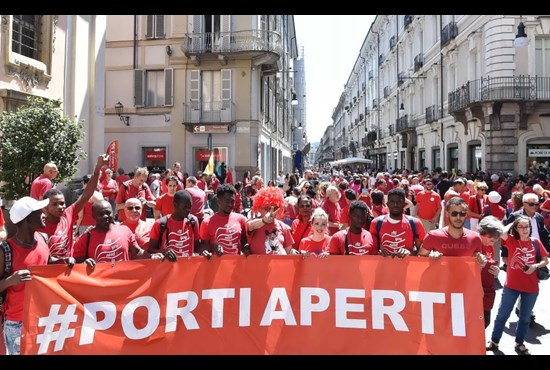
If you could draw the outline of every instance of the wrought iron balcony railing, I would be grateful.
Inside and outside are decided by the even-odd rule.
[[[406,28],[413,22],[414,16],[415,15],[405,15],[404,18],[404,28]]]
[[[409,120],[409,119],[408,115],[405,115],[396,120],[396,129],[397,133],[409,130],[414,130],[416,126],[416,124],[414,120]]]
[[[426,123],[431,123],[441,119],[441,112],[438,106],[434,105],[430,106],[425,109],[425,119]]]
[[[231,123],[235,121],[235,116],[236,108],[234,102],[226,101],[214,101],[210,102],[195,102],[183,103],[183,116],[184,124],[208,124]]]
[[[423,54],[421,53],[416,56],[415,55],[414,62],[414,71],[416,72],[423,67],[424,60],[423,59]]]
[[[496,101],[518,101],[522,100],[531,101],[550,101],[550,77],[542,77],[523,75],[508,77],[488,77],[469,81],[461,87],[449,93],[449,112],[451,113],[463,110],[472,104],[483,102]]]
[[[248,51],[267,51],[276,53],[282,55],[282,43],[281,36],[277,33],[272,31],[258,30],[243,30],[245,31],[224,32],[190,33],[185,36],[182,46],[182,50],[186,56],[199,54],[210,53],[247,52]]]
[[[442,31],[441,42],[441,46],[444,46],[458,35],[458,27],[456,23],[457,22],[450,22],[444,27]]]

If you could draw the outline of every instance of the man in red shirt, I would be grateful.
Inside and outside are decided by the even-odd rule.
[[[124,182],[130,180],[130,177],[127,175],[122,167],[119,167],[117,171],[118,173],[118,175],[115,180],[117,181],[118,185],[119,185]]]
[[[96,166],[94,172],[82,194],[72,205],[66,207],[64,194],[58,189],[51,189],[42,196],[49,200],[49,204],[44,208],[45,218],[45,227],[38,230],[45,233],[49,236],[49,242],[50,254],[54,257],[59,258],[70,257],[73,245],[73,227],[78,218],[78,214],[85,206],[96,190],[102,166],[107,164],[108,160],[108,155],[105,154],[98,156]]]
[[[426,178],[424,181],[424,190],[419,192],[416,196],[417,208],[417,216],[420,220],[426,232],[428,232],[435,229],[440,217],[441,209],[442,211],[441,202],[441,198],[439,194],[433,190],[433,183],[431,178]]]
[[[425,232],[421,222],[416,218],[404,214],[405,200],[406,196],[403,188],[394,188],[388,192],[388,199],[387,203],[389,212],[388,215],[383,215],[376,218],[371,222],[370,228],[370,232],[377,247],[383,256],[395,256],[402,258],[411,254],[416,254],[425,236]]]
[[[35,199],[42,200],[43,195],[49,190],[53,187],[52,180],[57,176],[58,172],[57,166],[53,163],[48,163],[44,165],[43,174],[34,179],[31,185],[30,196]]]
[[[332,235],[329,245],[329,253],[332,255],[375,255],[378,253],[378,249],[370,233],[361,227],[366,223],[369,212],[367,205],[362,201],[355,200],[350,205],[349,217],[350,219],[350,225],[347,229],[341,230]]]
[[[200,238],[205,247],[210,253],[225,254],[241,254],[242,248],[247,242],[247,226],[245,217],[239,213],[232,212],[234,207],[236,190],[231,184],[223,184],[218,187],[217,193],[218,211],[209,218],[205,218],[200,226]]]
[[[148,250],[149,248],[150,238],[150,234],[152,226],[154,221],[150,219],[144,220],[146,221],[140,219],[141,211],[142,206],[140,201],[135,198],[130,198],[126,201],[126,205],[124,209],[124,212],[126,216],[125,221],[120,224],[126,226],[134,233],[134,235],[136,240],[141,249]]]
[[[170,215],[162,217],[166,219],[164,230],[161,229],[161,219],[156,220],[151,231],[151,238],[149,248],[150,253],[161,252],[165,252],[171,249],[177,257],[188,257],[198,255],[202,252],[199,233],[199,224],[197,218],[190,213],[192,201],[191,197],[188,191],[184,190],[178,190],[172,198],[173,200],[174,211]]]
[[[44,236],[40,235],[35,231],[45,226],[42,209],[47,206],[50,200],[46,199],[39,201],[31,197],[23,197],[15,202],[10,210],[10,218],[16,229],[15,235],[7,241],[7,250],[11,259],[11,266],[8,277],[0,280],[0,292],[6,290],[5,302],[3,302],[4,316],[3,330],[7,355],[16,355],[20,354],[20,341],[24,306],[25,286],[32,278],[31,273],[28,268],[29,265],[45,265],[49,263],[65,263],[72,267],[74,259],[70,257],[59,259],[52,257]],[[0,248],[0,271],[4,272],[6,268],[6,253],[4,248]]]
[[[487,262],[487,258],[482,252],[482,242],[478,233],[474,231],[464,228],[464,224],[467,213],[467,205],[463,198],[457,196],[452,198],[446,203],[445,212],[449,220],[449,225],[444,228],[430,231],[425,238],[421,247],[418,253],[419,256],[429,257],[436,260],[443,256],[474,256],[478,264],[484,267]]]
[[[122,211],[118,213],[118,218],[120,221],[124,221],[126,216],[123,210],[124,209],[126,200],[130,198],[136,198],[140,200],[142,204],[141,217],[142,220],[146,220],[146,213],[145,206],[152,208],[154,208],[156,203],[153,195],[149,187],[146,182],[148,178],[149,172],[146,167],[136,168],[134,178],[125,182],[120,184],[116,199],[116,209]]]

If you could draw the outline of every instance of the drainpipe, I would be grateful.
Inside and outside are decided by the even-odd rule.
[[[133,44],[133,69],[136,69],[137,67],[137,24],[138,20],[137,19],[137,15],[134,15],[134,25]]]
[[[381,136],[381,128],[380,95],[380,40],[379,33],[372,30],[372,24],[371,27],[371,32],[377,35],[377,54],[376,58],[377,64],[377,87],[376,91],[377,101],[378,106],[377,107],[378,110],[377,115],[377,140],[380,144]],[[376,152],[376,165],[378,169],[379,167],[378,159],[380,154]]]
[[[444,97],[443,88],[443,75],[444,71],[443,64],[443,53],[442,49],[443,47],[441,42],[443,34],[442,14],[440,17],[440,74],[440,98],[441,102],[440,113],[440,139],[442,143],[441,158],[441,167],[444,171],[446,169],[445,154],[445,145],[443,129],[444,124],[443,123],[443,115],[444,111],[443,102]]]

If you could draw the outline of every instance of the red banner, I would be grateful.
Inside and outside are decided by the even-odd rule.
[[[145,160],[148,161],[165,161],[166,155],[166,154],[165,150],[146,150],[145,153]]]
[[[117,171],[118,167],[118,160],[119,144],[118,140],[115,140],[110,143],[105,152],[109,156],[108,163],[108,167],[115,172]]]
[[[26,354],[485,354],[481,280],[479,267],[471,257],[443,257],[439,262],[420,257],[393,259],[376,256],[333,256],[323,259],[313,257],[252,255],[212,257],[210,261],[201,257],[181,258],[176,263],[154,260],[142,260],[111,264],[98,264],[93,271],[80,263],[69,270],[63,265],[31,266],[33,279],[26,284],[21,353]]]

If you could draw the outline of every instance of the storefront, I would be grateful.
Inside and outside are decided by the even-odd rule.
[[[166,157],[166,147],[143,147],[142,150],[143,150],[144,166],[147,167],[150,173],[162,173],[167,168]]]
[[[195,147],[194,150],[194,163],[195,173],[198,171],[204,171],[208,163],[211,154],[207,147]],[[228,147],[213,147],[212,152],[214,164],[214,172],[220,174],[220,166],[222,162],[227,165],[228,159]]]
[[[526,169],[547,169],[549,165],[550,157],[550,144],[538,144],[536,145],[527,145],[527,164]]]

